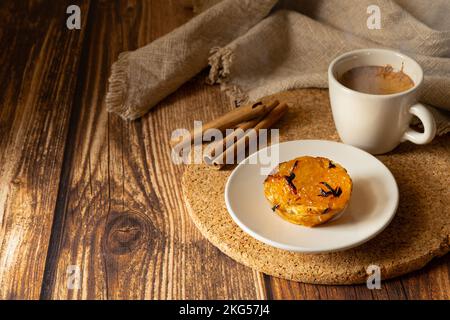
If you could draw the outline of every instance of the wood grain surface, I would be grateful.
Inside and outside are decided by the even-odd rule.
[[[0,2],[0,38],[2,46],[0,76],[0,299],[13,299],[261,299],[450,299],[450,260],[448,256],[431,263],[423,270],[398,279],[383,282],[381,290],[370,290],[363,286],[318,286],[292,282],[263,275],[235,262],[221,253],[201,236],[189,219],[181,194],[181,177],[184,167],[172,164],[168,142],[172,131],[177,128],[191,128],[195,119],[209,120],[232,108],[229,100],[219,89],[204,84],[204,73],[187,83],[140,120],[128,123],[105,111],[104,99],[110,67],[120,52],[137,48],[169,32],[193,17],[191,10],[183,7],[180,1],[153,0],[81,1],[21,1],[5,0]],[[66,9],[69,4],[79,4],[82,12],[82,29],[70,31],[65,27]],[[80,270],[79,281],[75,287],[71,286],[71,270]]]
[[[76,84],[83,39],[86,31],[70,32],[65,26],[65,12],[69,1],[52,2],[51,6],[42,1],[0,1],[0,41],[2,48],[0,54],[0,150],[0,298],[39,298],[40,294],[56,202],[68,127]],[[82,10],[87,11],[89,2],[80,3]]]

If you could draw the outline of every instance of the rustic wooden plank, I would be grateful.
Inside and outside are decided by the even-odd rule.
[[[265,276],[265,283],[269,299],[333,299],[394,300],[417,299],[431,299],[450,300],[450,255],[444,257],[433,261],[423,269],[402,277],[381,282],[381,288],[370,290],[364,285],[346,286],[328,286],[304,284],[277,278]]]
[[[181,178],[183,167],[172,164],[170,157],[169,141],[172,130],[179,127],[191,127],[195,119],[211,119],[230,107],[227,99],[218,89],[203,85],[203,75],[186,84],[141,120],[125,122],[115,115],[107,114],[104,104],[104,96],[110,66],[121,51],[136,48],[168,32],[191,17],[192,13],[175,2],[159,1],[129,1],[99,2],[93,5],[91,19],[93,25],[90,36],[83,84],[79,92],[81,99],[77,108],[74,132],[70,142],[72,150],[68,151],[67,167],[70,168],[67,184],[63,185],[59,198],[60,218],[54,228],[55,234],[50,253],[43,298],[109,298],[113,299],[156,298],[162,299],[185,298],[263,298],[261,275],[235,262],[222,254],[201,236],[189,219],[181,194]],[[81,272],[81,285],[79,289],[68,289],[66,272],[69,265],[77,265]]]
[[[405,291],[406,296],[410,299],[415,299],[413,300],[422,299],[445,300],[450,300],[450,255],[448,254],[441,258],[434,259],[432,262],[423,269],[401,278],[402,285]]]
[[[3,46],[0,55],[0,149],[0,299],[39,299],[51,229],[68,124],[75,89],[77,72],[84,34],[84,30],[71,31],[66,28],[66,9],[69,4],[79,4],[84,12],[88,11],[90,1],[0,1],[0,42]],[[84,27],[86,18],[82,16]]]
[[[399,295],[394,293],[389,282],[383,282],[380,290],[369,290],[365,285],[345,286],[337,286],[315,285],[301,283],[270,277],[268,277],[266,281],[267,287],[271,293],[269,298],[276,299],[314,300],[320,299],[318,300],[369,300],[374,299],[378,300],[389,299],[402,299]]]

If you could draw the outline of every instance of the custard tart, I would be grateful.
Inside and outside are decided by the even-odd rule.
[[[353,185],[352,181],[345,168],[329,159],[322,157],[303,156],[279,164],[272,174],[267,177],[264,182],[264,192],[265,196],[270,203],[273,211],[289,222],[296,224],[312,227],[325,223],[343,211],[346,207],[350,199]]]

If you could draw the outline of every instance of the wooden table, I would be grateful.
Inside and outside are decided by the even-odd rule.
[[[104,99],[110,67],[120,52],[144,45],[172,30],[192,17],[192,12],[182,7],[178,1],[155,0],[88,1],[25,1],[3,0],[0,4],[0,154],[0,299],[182,299],[186,298],[241,299],[257,298],[286,299],[450,299],[450,256],[438,259],[419,272],[397,279],[383,282],[381,290],[370,290],[363,286],[318,286],[292,282],[267,276],[240,265],[220,252],[201,236],[189,219],[181,194],[180,180],[184,167],[171,164],[168,142],[172,129],[192,126],[194,118],[208,120],[231,108],[230,102],[218,88],[204,85],[204,73],[186,84],[140,120],[128,123],[105,111]],[[66,29],[66,8],[71,4],[79,4],[82,14],[82,30]]]

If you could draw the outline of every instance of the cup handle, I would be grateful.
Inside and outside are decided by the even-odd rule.
[[[414,115],[417,116],[422,123],[424,128],[424,132],[422,133],[416,131],[410,128],[405,132],[403,136],[402,141],[408,140],[416,144],[425,144],[431,142],[434,137],[436,133],[436,124],[433,116],[431,112],[423,104],[417,103],[410,107],[409,112]]]

